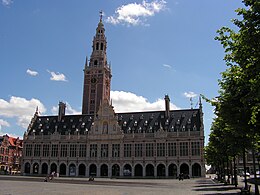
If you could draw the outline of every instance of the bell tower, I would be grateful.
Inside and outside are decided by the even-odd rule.
[[[107,54],[106,56],[107,43],[105,33],[105,29],[102,20],[103,14],[101,10],[100,15],[100,20],[96,29],[96,33],[93,39],[92,48],[92,52],[89,62],[86,57],[86,61],[84,71],[83,97],[82,110],[82,114],[92,114],[97,113],[100,105],[105,101],[110,101],[110,92],[111,76],[112,78],[110,65],[107,62]]]

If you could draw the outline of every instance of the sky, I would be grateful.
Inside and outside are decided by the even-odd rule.
[[[83,72],[86,56],[90,57],[92,50],[92,42],[99,19],[99,11],[103,10],[103,21],[106,30],[107,44],[107,56],[112,68],[111,96],[115,112],[158,110],[164,110],[164,97],[167,93],[171,100],[171,109],[183,109],[198,108],[198,98],[200,93],[211,99],[218,95],[218,81],[221,77],[220,73],[226,69],[224,59],[224,50],[221,44],[214,39],[217,35],[217,30],[224,26],[234,28],[231,19],[237,18],[235,10],[243,6],[242,1],[226,0],[103,0],[87,1],[83,0],[0,0],[0,135],[6,134],[22,138],[38,106],[41,115],[56,115],[59,101],[66,102],[67,106],[66,114],[81,114],[83,83]],[[205,137],[205,144],[207,144],[211,124],[214,117],[213,107],[203,101]]]

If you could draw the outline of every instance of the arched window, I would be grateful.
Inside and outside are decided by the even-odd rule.
[[[94,62],[94,65],[98,65],[98,61],[96,59]]]
[[[96,46],[96,50],[99,50],[99,43],[97,41]]]
[[[101,50],[103,50],[103,43],[101,43]]]
[[[108,132],[108,124],[109,123],[105,122],[103,124],[103,134],[107,134]]]

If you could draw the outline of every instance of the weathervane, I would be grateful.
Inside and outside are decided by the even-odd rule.
[[[102,9],[99,13],[100,13],[100,22],[102,22],[103,13]]]

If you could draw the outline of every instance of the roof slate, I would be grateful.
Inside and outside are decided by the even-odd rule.
[[[186,110],[171,110],[168,118],[165,118],[165,111],[157,111],[139,112],[119,113],[115,113],[118,119],[118,123],[124,133],[144,133],[142,132],[151,133],[157,131],[161,128],[168,131],[200,131],[201,122],[200,118],[201,114],[201,109],[188,109]],[[87,131],[91,130],[92,123],[94,122],[94,115],[64,115],[60,121],[58,121],[58,116],[38,116],[31,126],[28,130],[28,134],[31,135],[34,133],[38,135],[42,133],[45,135],[52,134],[56,131],[63,135],[70,134],[74,134],[77,132],[83,134]]]

